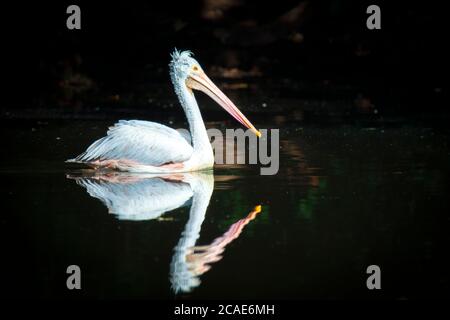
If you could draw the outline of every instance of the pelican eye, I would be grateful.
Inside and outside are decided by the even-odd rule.
[[[199,71],[199,67],[195,65],[194,65],[192,69],[192,70],[196,72]]]

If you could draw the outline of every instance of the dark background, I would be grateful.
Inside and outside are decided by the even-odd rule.
[[[91,219],[104,219],[104,207],[96,202],[98,212],[90,212],[92,203],[85,193],[61,174],[66,168],[63,161],[79,153],[96,138],[103,135],[112,118],[159,120],[185,121],[170,83],[168,65],[173,47],[192,50],[208,74],[253,121],[284,129],[283,134],[307,137],[285,145],[283,151],[291,162],[279,176],[279,182],[259,183],[267,198],[278,202],[278,213],[289,203],[281,193],[290,188],[292,202],[318,196],[305,187],[291,187],[289,181],[305,175],[304,158],[312,162],[305,167],[342,168],[329,183],[331,190],[325,217],[335,215],[336,203],[331,196],[337,195],[346,200],[338,210],[353,210],[347,219],[337,214],[330,220],[324,219],[324,242],[333,248],[334,236],[354,229],[363,241],[342,237],[341,251],[332,251],[337,258],[344,251],[353,258],[353,247],[395,248],[388,252],[375,251],[374,255],[392,262],[394,272],[387,275],[391,279],[401,276],[400,285],[389,292],[398,299],[404,290],[412,296],[445,297],[448,293],[448,216],[448,137],[447,32],[445,10],[435,2],[377,1],[270,1],[205,0],[180,2],[160,1],[110,3],[97,1],[21,2],[1,4],[2,75],[4,79],[0,108],[3,148],[8,154],[2,158],[3,197],[2,243],[6,243],[2,268],[4,293],[13,296],[53,295],[49,283],[63,284],[66,274],[58,273],[73,255],[67,248],[73,242],[80,257],[94,244],[103,244],[80,236],[78,230],[80,224],[99,238],[103,236]],[[416,121],[426,121],[426,126],[392,132],[351,130],[345,127],[329,132],[321,128],[306,136],[295,130],[306,122],[315,123],[337,118],[345,123],[363,119],[388,127],[392,118],[400,119],[398,126]],[[230,118],[208,99],[200,95],[202,112],[207,120]],[[81,6],[81,30],[68,30],[66,9],[71,3]],[[366,9],[371,3],[381,6],[381,30],[368,30]],[[349,192],[359,191],[362,215]],[[292,224],[289,206],[279,227]],[[115,230],[102,239],[122,243]],[[242,188],[255,197],[253,180],[241,179],[251,184]],[[77,121],[72,119],[107,119],[100,123]],[[378,241],[379,227],[384,229],[384,241]],[[391,169],[406,172],[405,176],[391,174]],[[382,196],[379,204],[371,211],[378,195]],[[437,132],[428,130],[430,125],[441,127]],[[381,221],[372,228],[371,218]],[[106,229],[116,223],[112,216]],[[317,233],[311,232],[305,235],[315,239]],[[145,224],[140,230],[149,237]],[[340,274],[336,282],[348,280]],[[72,230],[71,237],[63,233],[67,229]],[[80,215],[80,207],[85,209],[85,215]],[[35,258],[30,268],[30,255]],[[308,157],[302,156],[305,146]]]
[[[279,105],[262,111],[260,104],[277,98],[302,99],[312,101],[351,101],[353,111],[385,114],[390,113],[446,116],[448,88],[444,83],[444,65],[447,59],[444,9],[431,3],[332,0],[324,1],[274,1],[204,0],[200,1],[158,1],[113,3],[85,1],[24,4],[9,4],[3,7],[3,38],[8,88],[2,106],[2,117],[79,117],[100,109],[115,112],[141,111],[150,114],[178,112],[168,75],[169,54],[175,48],[192,50],[208,74],[228,92],[234,89],[251,98],[240,106],[244,111],[282,113],[284,107]],[[381,30],[367,30],[366,25],[366,7],[375,3],[381,7]],[[77,3],[81,9],[81,30],[67,30],[66,25],[66,7]],[[339,107],[333,106],[333,112],[340,112]],[[324,114],[331,111],[324,107]]]

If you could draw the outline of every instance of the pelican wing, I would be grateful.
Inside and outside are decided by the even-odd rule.
[[[177,131],[164,125],[152,122],[136,120],[121,120],[109,129],[106,136],[96,141],[83,153],[74,159],[74,161],[81,162],[88,162],[98,160],[131,160],[146,165],[158,166],[171,162],[175,163],[185,161],[189,159],[193,153],[193,149],[191,145],[184,136]]]

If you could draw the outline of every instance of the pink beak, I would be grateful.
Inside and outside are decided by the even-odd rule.
[[[186,82],[188,87],[202,91],[208,95],[229,113],[238,121],[253,132],[259,137],[261,137],[261,134],[250,122],[235,105],[207,76],[203,71],[198,74],[191,74],[188,78]]]

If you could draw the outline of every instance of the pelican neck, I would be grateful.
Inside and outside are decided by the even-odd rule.
[[[203,119],[196,100],[193,92],[187,88],[186,84],[183,80],[177,79],[176,90],[178,96],[185,113],[189,126],[194,152],[198,152],[202,150],[206,150],[211,149],[211,145],[209,139]]]

